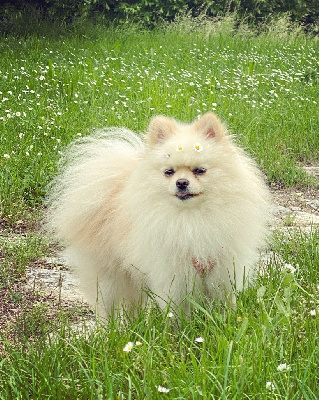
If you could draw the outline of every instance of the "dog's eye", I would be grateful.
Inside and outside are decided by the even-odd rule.
[[[206,169],[204,168],[195,168],[193,171],[194,175],[202,175],[206,173]]]
[[[174,169],[167,169],[169,170],[165,170],[164,175],[166,176],[170,176],[174,175],[175,172]]]

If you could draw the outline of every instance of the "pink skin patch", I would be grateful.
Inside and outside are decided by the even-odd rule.
[[[194,257],[193,256],[192,261],[193,266],[197,272],[201,275],[207,274],[208,273],[213,270],[213,269],[216,265],[216,261],[210,260],[207,261],[207,263],[201,263]]]

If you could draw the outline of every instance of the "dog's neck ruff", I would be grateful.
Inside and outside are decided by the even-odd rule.
[[[193,268],[194,267],[197,272],[198,273],[203,276],[204,275],[205,275],[212,271],[213,269],[216,265],[216,261],[215,261],[208,259],[206,263],[202,263],[198,261],[194,256],[192,259]]]

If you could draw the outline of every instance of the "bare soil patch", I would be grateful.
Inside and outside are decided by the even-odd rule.
[[[274,223],[274,228],[287,227],[289,226],[309,230],[314,227],[319,227],[319,189],[308,188],[304,190],[288,189],[277,189],[272,191],[274,203],[274,214],[275,218]]]

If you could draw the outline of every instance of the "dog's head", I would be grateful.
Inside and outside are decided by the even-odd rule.
[[[147,137],[148,143],[151,149],[150,153],[157,172],[157,182],[171,197],[175,197],[176,201],[181,201],[191,203],[198,201],[206,196],[213,183],[214,176],[216,179],[216,169],[214,172],[214,165],[220,162],[221,155],[220,144],[228,142],[228,135],[226,135],[226,128],[217,117],[212,113],[207,113],[199,119],[190,124],[181,124],[170,118],[162,116],[158,116],[153,119],[150,124]]]

